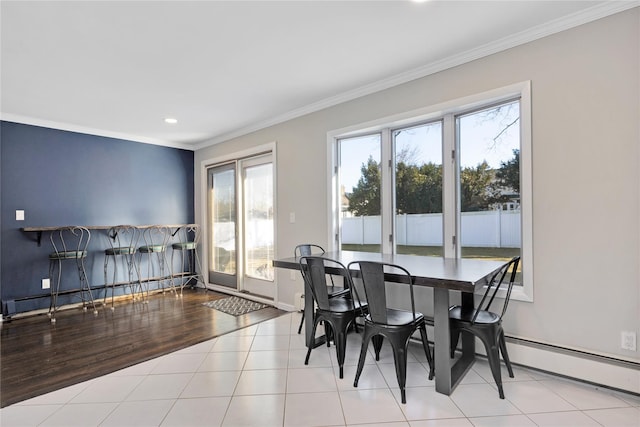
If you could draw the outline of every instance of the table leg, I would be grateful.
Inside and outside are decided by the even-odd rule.
[[[472,334],[466,333],[462,333],[462,356],[452,365],[452,360],[450,357],[450,351],[449,300],[449,290],[437,288],[434,291],[434,325],[435,371],[436,391],[447,395],[451,394],[457,385],[471,367],[475,360],[475,338]],[[462,293],[462,304],[463,310],[473,310],[474,304],[474,297],[473,293]]]
[[[450,395],[452,391],[451,362],[449,350],[450,346],[449,317],[449,290],[435,287],[434,292],[434,353],[435,375],[435,388],[437,392]]]
[[[475,358],[475,338],[472,333],[463,332],[461,337],[462,345],[462,351],[463,357],[470,357]],[[461,298],[462,308],[463,312],[472,312],[474,308],[474,293],[462,293]]]

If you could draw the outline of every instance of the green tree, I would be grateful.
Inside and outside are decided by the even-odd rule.
[[[496,172],[496,183],[502,187],[515,193],[519,193],[520,187],[520,149],[514,149],[513,151],[514,157],[510,160],[506,162],[501,162],[501,167]]]
[[[436,213],[442,212],[442,167],[433,163],[427,163],[419,166],[402,162],[398,162],[396,168],[396,213],[401,214]]]
[[[501,167],[495,171],[495,179],[492,185],[493,198],[492,203],[502,203],[510,201],[519,196],[520,190],[520,166],[519,162],[520,156],[520,149],[514,149],[513,151],[514,157],[506,162],[501,162]]]
[[[396,213],[401,214],[442,213],[442,166],[432,163],[428,163],[420,165],[410,164],[401,161],[396,164]],[[461,208],[463,212],[480,211],[486,210],[502,198],[509,199],[504,190],[507,187],[516,191],[519,187],[519,176],[514,178],[513,171],[518,168],[519,156],[503,164],[501,168],[497,171],[490,168],[485,160],[475,167],[465,167],[460,171],[461,187]],[[361,176],[357,185],[350,194],[346,194],[349,204],[349,211],[358,216],[380,215],[380,169],[378,163],[370,157],[367,162],[361,166]]]
[[[366,163],[361,165],[361,176],[357,185],[350,194],[346,194],[349,204],[349,211],[358,216],[367,216],[380,215],[381,208],[380,189],[380,185],[381,181],[379,165],[371,156]]]
[[[490,168],[486,161],[484,161],[475,167],[468,167],[462,168],[460,172],[461,190],[461,208],[462,212],[467,212],[487,210],[494,199],[493,188],[492,184],[495,178],[495,171]]]

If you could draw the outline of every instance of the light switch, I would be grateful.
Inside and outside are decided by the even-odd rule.
[[[25,219],[25,211],[23,210],[16,210],[16,221],[24,221]]]
[[[293,224],[296,220],[295,216],[295,212],[290,212],[289,217],[289,222]]]

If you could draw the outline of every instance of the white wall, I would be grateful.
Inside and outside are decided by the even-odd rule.
[[[326,132],[528,80],[532,81],[534,303],[513,301],[505,325],[508,334],[520,337],[640,362],[639,351],[620,350],[620,330],[631,330],[640,335],[640,175],[640,124],[640,7],[627,11],[478,60],[243,136],[196,152],[196,172],[200,171],[202,161],[277,140],[277,257],[291,256],[294,246],[301,242],[315,242],[327,247]],[[280,303],[293,305],[293,295],[303,287],[299,281],[291,281],[288,271],[277,271]],[[196,192],[196,213],[201,211],[201,193]],[[289,224],[289,212],[296,212],[296,223]],[[196,189],[200,188],[200,176],[196,176]]]

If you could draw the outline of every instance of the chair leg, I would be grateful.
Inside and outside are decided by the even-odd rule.
[[[365,323],[365,329],[363,338],[361,348],[358,365],[354,381],[354,387],[357,387],[358,385],[359,378],[362,372],[366,358],[366,356],[368,349],[369,342],[371,338],[370,334]]]
[[[109,256],[105,254],[104,269],[104,292],[103,307],[106,306],[107,302],[108,286],[108,272],[107,274]]]
[[[507,368],[509,375],[510,378],[514,378],[514,376],[512,368],[508,354],[503,330],[500,330],[499,338],[500,350],[501,352]]]
[[[337,357],[339,368],[339,378],[343,379],[344,375],[343,374],[343,369],[345,357],[346,349],[346,331],[338,330],[335,334],[335,341]]]
[[[372,338],[375,355],[376,361],[380,361],[380,353],[381,349],[384,339],[382,335],[376,335],[372,337]]]
[[[133,255],[125,255],[125,261],[127,265],[128,271],[128,280],[130,292],[133,301],[135,302],[135,288],[134,286],[133,273],[135,269],[137,272],[135,261],[133,258]],[[139,284],[139,285],[141,289],[141,284]],[[139,281],[139,274],[138,279]]]
[[[172,289],[175,289],[176,285],[176,279],[174,269],[174,256],[177,249],[173,249],[171,253],[170,269],[169,275],[171,278],[170,280]],[[184,251],[180,250],[181,253],[180,258],[180,278],[179,285],[182,292],[184,277],[184,257],[183,252]],[[178,297],[177,292],[175,297]]]
[[[406,367],[407,363],[406,346],[401,345],[399,346],[393,346],[394,357],[396,373],[397,379],[401,394],[401,402],[406,405]]]
[[[57,300],[61,278],[61,263],[58,259],[57,261],[51,260],[49,268],[49,277],[53,280],[55,279],[56,267],[57,265],[57,280],[50,285],[51,292],[49,313],[48,314],[50,318],[51,323],[56,323],[55,315],[57,310]]]
[[[309,360],[311,352],[313,348],[313,344],[308,347],[308,349],[305,360],[305,365],[308,365]],[[312,336],[314,336],[315,337],[317,326],[319,322],[319,318],[318,320],[314,320],[314,322],[312,330]]]
[[[500,399],[505,399],[501,378],[501,374],[499,350],[499,346],[497,337],[489,336],[487,332],[475,334],[484,344],[492,374],[498,390]]]
[[[327,323],[332,330],[334,341],[336,348],[337,359],[339,367],[339,378],[343,379],[343,371],[346,349],[346,335],[351,323],[354,319],[354,317],[346,316],[340,316],[338,317],[332,317],[330,320],[326,319],[324,320],[325,326],[325,331],[327,328]]]
[[[423,344],[423,346],[427,359],[430,368],[429,373],[429,380],[432,380],[434,376],[434,365],[430,349],[429,350],[427,331],[426,333],[426,328],[424,325],[419,328]]]
[[[326,343],[327,347],[330,347],[330,343],[333,338],[333,330],[330,324],[325,320],[323,323],[325,331],[325,335]]]
[[[301,334],[302,329],[304,321],[305,312],[303,308],[301,312],[302,314],[298,330],[298,334]]]
[[[84,264],[84,258],[80,258],[77,263],[79,272],[81,287],[81,295],[83,299],[83,306],[86,309],[84,298],[85,289],[88,294],[93,311],[96,316],[98,311],[95,305],[95,301],[93,295],[86,273],[86,270]]]
[[[455,355],[455,351],[457,347],[460,335],[460,330],[457,328],[453,327],[453,325],[450,325],[450,357],[453,359]]]
[[[407,346],[409,343],[409,337],[405,337],[400,334],[389,337],[389,341],[393,350],[393,357],[396,367],[396,377],[398,380],[398,386],[400,389],[400,395],[402,403],[407,403],[406,387],[407,383]]]

